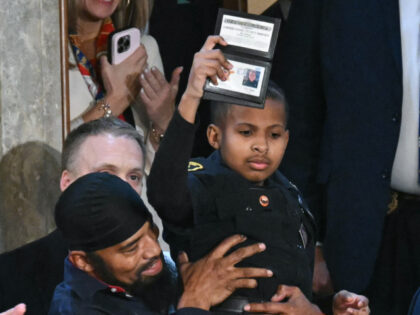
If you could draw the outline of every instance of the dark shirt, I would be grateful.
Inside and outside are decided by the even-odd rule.
[[[34,315],[47,314],[51,301],[55,287],[63,280],[63,262],[68,253],[68,247],[61,234],[57,229],[46,236],[14,250],[0,255],[0,312],[10,308],[21,302],[26,303],[27,307],[26,315]]]
[[[123,288],[110,286],[98,280],[81,270],[77,268],[66,258],[64,269],[64,281],[56,287],[54,294],[49,313],[50,315],[61,314],[79,314],[83,315],[98,314],[126,315],[145,314],[156,314],[146,306],[142,300],[136,297],[131,296]],[[206,310],[191,308],[183,308],[175,313],[181,315],[193,314],[200,315],[208,314]]]

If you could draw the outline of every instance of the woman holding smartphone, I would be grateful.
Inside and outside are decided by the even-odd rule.
[[[151,11],[150,0],[69,0],[69,39],[70,49],[69,53],[70,69],[69,73],[70,91],[70,113],[72,129],[84,122],[108,116],[117,116],[135,125],[137,130],[143,135],[146,146],[146,172],[148,172],[156,150],[171,118],[175,108],[174,104],[180,75],[182,68],[175,69],[172,75],[171,83],[166,81],[163,74],[163,67],[158,46],[154,38],[143,33]],[[141,39],[141,45],[128,57],[118,64],[110,64],[106,57],[108,38],[111,32],[122,27],[133,26],[139,28],[142,34]]]

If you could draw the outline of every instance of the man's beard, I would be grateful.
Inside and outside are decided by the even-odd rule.
[[[171,271],[164,259],[162,252],[160,258],[162,261],[162,271],[157,275],[144,277],[141,273],[152,265],[158,258],[152,260],[137,271],[137,280],[131,284],[127,284],[120,281],[114,276],[103,259],[95,253],[86,253],[90,264],[94,267],[96,276],[102,281],[108,284],[121,287],[133,296],[140,298],[151,310],[163,314],[168,314],[169,307],[176,304],[176,280],[175,276]]]

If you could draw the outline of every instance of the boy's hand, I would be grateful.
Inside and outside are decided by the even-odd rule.
[[[186,254],[182,253],[179,257],[179,268],[184,286],[184,292],[178,304],[178,308],[189,307],[201,308],[207,310],[212,306],[219,304],[232,294],[238,288],[253,288],[257,286],[256,277],[271,277],[273,273],[269,270],[261,268],[234,267],[236,264],[248,257],[265,250],[265,245],[261,244],[255,244],[237,249],[226,257],[225,255],[232,247],[245,241],[246,237],[239,235],[235,235],[226,239],[214,249],[211,253],[194,263],[190,263]]]
[[[226,80],[229,75],[229,70],[231,70],[233,66],[227,61],[222,52],[218,49],[214,49],[215,45],[219,44],[226,47],[227,43],[221,36],[209,36],[206,41],[201,50],[195,54],[188,81],[188,84],[178,108],[180,113],[185,119],[191,123],[194,123],[195,115],[199,105],[201,97],[203,96],[203,89],[208,76],[214,84],[217,84],[217,79]]]
[[[352,314],[357,315],[366,315],[370,314],[370,310],[368,305],[369,303],[368,299],[364,296],[355,294],[356,293],[349,292],[345,290],[342,290],[336,294],[335,294],[333,302],[333,315],[348,315]]]
[[[225,81],[228,77],[229,72],[226,70],[230,70],[232,66],[226,59],[223,54],[219,49],[213,49],[217,43],[225,47],[228,43],[220,36],[209,36],[200,51],[195,54],[189,77],[187,88],[185,94],[191,97],[197,98],[201,98],[203,94],[203,88],[208,76],[214,84],[217,84],[217,77]]]
[[[259,303],[252,303],[245,306],[244,310],[248,312],[257,313],[273,314],[296,315],[322,315],[322,313],[318,307],[310,302],[301,291],[298,287],[294,286],[280,285],[275,295],[272,297],[271,302]]]

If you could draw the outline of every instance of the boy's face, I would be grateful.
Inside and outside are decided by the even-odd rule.
[[[235,105],[231,107],[224,122],[223,126],[209,126],[208,136],[210,144],[215,148],[220,150],[223,159],[228,166],[248,180],[261,186],[265,180],[276,171],[283,157],[289,138],[289,133],[286,127],[286,115],[284,105],[277,101],[268,98],[265,103],[265,109],[260,109]]]

